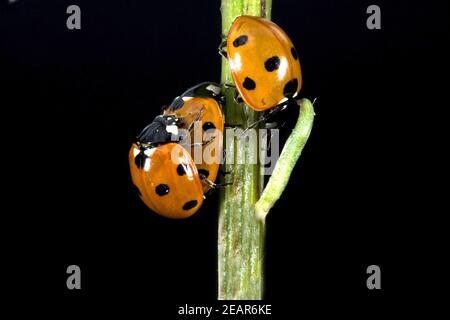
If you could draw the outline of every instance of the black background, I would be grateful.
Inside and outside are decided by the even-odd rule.
[[[15,272],[7,276],[13,283],[17,295],[44,299],[44,309],[61,305],[75,311],[88,306],[104,306],[103,311],[112,310],[129,302],[149,313],[159,311],[167,318],[175,313],[177,304],[213,302],[216,297],[216,260],[217,202],[215,195],[207,200],[199,213],[187,220],[175,221],[163,218],[149,211],[133,192],[128,170],[127,153],[135,135],[177,95],[196,83],[220,80],[220,57],[217,53],[220,36],[220,1],[18,1],[12,4],[2,3],[0,10],[0,60],[2,129],[5,154],[4,176],[9,176],[7,199],[14,203],[4,211],[6,216],[14,218],[14,228],[5,242],[10,257],[3,262]],[[432,155],[432,143],[426,138],[427,126],[445,104],[440,99],[447,81],[439,80],[440,74],[447,78],[444,43],[448,41],[448,4],[443,1],[300,1],[274,0],[272,19],[289,34],[300,55],[304,80],[301,96],[317,99],[315,123],[311,137],[285,193],[267,219],[265,298],[274,305],[275,313],[355,313],[361,318],[390,306],[398,306],[401,298],[420,296],[423,286],[432,282],[425,268],[430,266],[439,274],[433,251],[434,236],[429,234],[429,217],[435,210],[428,199],[430,168],[424,164]],[[82,272],[82,290],[77,292],[66,289],[66,267],[72,264],[80,265]],[[366,267],[372,264],[380,265],[382,273],[382,291],[369,291],[366,287]],[[66,7],[71,4],[80,5],[82,13],[82,30],[71,31],[66,28]],[[380,5],[382,14],[382,30],[368,30],[366,8],[371,4]],[[295,122],[297,109],[285,111],[284,139]]]

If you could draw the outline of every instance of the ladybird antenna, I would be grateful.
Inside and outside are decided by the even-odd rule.
[[[242,132],[239,136],[240,137],[243,135],[249,130],[257,126],[259,123],[264,122],[271,118],[277,114],[282,111],[289,105],[291,101],[287,100],[280,104],[276,107],[270,111],[266,114],[261,117],[260,119],[253,123]]]

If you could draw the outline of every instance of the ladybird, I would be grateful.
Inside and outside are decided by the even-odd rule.
[[[200,142],[195,140],[195,130],[191,130],[191,137],[190,141],[195,142],[188,146],[184,145],[194,159],[196,164],[197,169],[202,179],[203,189],[204,193],[208,192],[214,184],[218,173],[222,155],[222,138],[224,130],[224,116],[221,106],[222,97],[220,85],[209,82],[205,82],[191,88],[178,97],[174,99],[172,103],[162,111],[165,116],[173,116],[179,120],[178,127],[187,129],[191,126],[201,125],[199,129],[202,133],[202,138]]]
[[[178,118],[168,115],[158,115],[154,121],[143,130],[129,151],[129,165],[133,183],[137,188],[140,197],[147,206],[160,215],[171,218],[186,218],[192,215],[201,207],[203,200],[203,187],[199,173],[188,151],[176,142],[178,135]]]
[[[257,111],[262,111],[285,105],[299,94],[302,84],[302,78],[299,58],[296,50],[288,36],[278,25],[264,18],[248,16],[239,16],[234,21],[229,31],[226,42],[226,54],[236,88],[245,104]]]

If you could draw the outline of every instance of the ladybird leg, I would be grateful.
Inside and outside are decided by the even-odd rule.
[[[226,88],[224,89],[236,88],[236,85],[235,84],[231,84],[225,83],[221,85],[223,86],[222,87]]]
[[[191,131],[194,127],[195,123],[199,121],[204,112],[204,107],[202,107],[202,108],[198,113],[194,121],[189,125],[188,130]]]
[[[208,184],[208,186],[212,189],[222,188],[234,184],[232,183],[228,183],[218,184],[213,182],[205,177],[204,175],[200,174],[200,176],[201,180]]]
[[[255,127],[260,123],[265,121],[266,120],[264,116],[257,121],[248,126],[239,136],[239,138],[246,134],[247,131]]]
[[[240,136],[244,135],[247,131],[253,128],[259,124],[259,123],[264,122],[268,120],[277,114],[285,109],[289,104],[290,103],[284,103],[279,105],[266,114],[265,114],[257,121],[253,123],[247,128],[238,136]]]
[[[236,91],[236,86],[235,84],[223,83],[225,84],[221,84],[222,88],[227,89],[235,89]]]
[[[204,146],[212,142],[215,138],[215,136],[212,137],[212,138],[207,141],[200,143],[194,143],[189,146],[193,147]]]
[[[233,97],[234,101],[236,104],[240,104],[244,102],[242,98],[239,94],[237,90],[236,89]]]
[[[239,95],[236,90],[236,85],[232,84],[224,83],[225,84],[221,84],[222,88],[227,89],[234,89],[235,91],[233,96],[233,100],[234,100],[236,104],[237,102],[238,104],[244,101],[239,97]],[[226,103],[226,99],[225,95],[222,95],[220,98],[221,101],[224,105]]]
[[[219,54],[223,57],[223,58],[228,59],[227,57],[227,53],[224,49],[226,46],[226,40],[224,41],[222,41],[219,46],[218,49]]]
[[[273,117],[277,114],[285,109],[292,101],[288,100],[281,104],[280,104],[273,109],[268,112],[267,114],[263,115],[263,121],[266,121]]]

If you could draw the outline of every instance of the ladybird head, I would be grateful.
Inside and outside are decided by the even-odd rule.
[[[153,122],[146,126],[142,131],[137,137],[138,143],[139,145],[150,146],[150,147],[165,143],[176,141],[179,141],[180,138],[178,134],[178,120],[176,117],[169,115],[158,115],[153,121]]]

